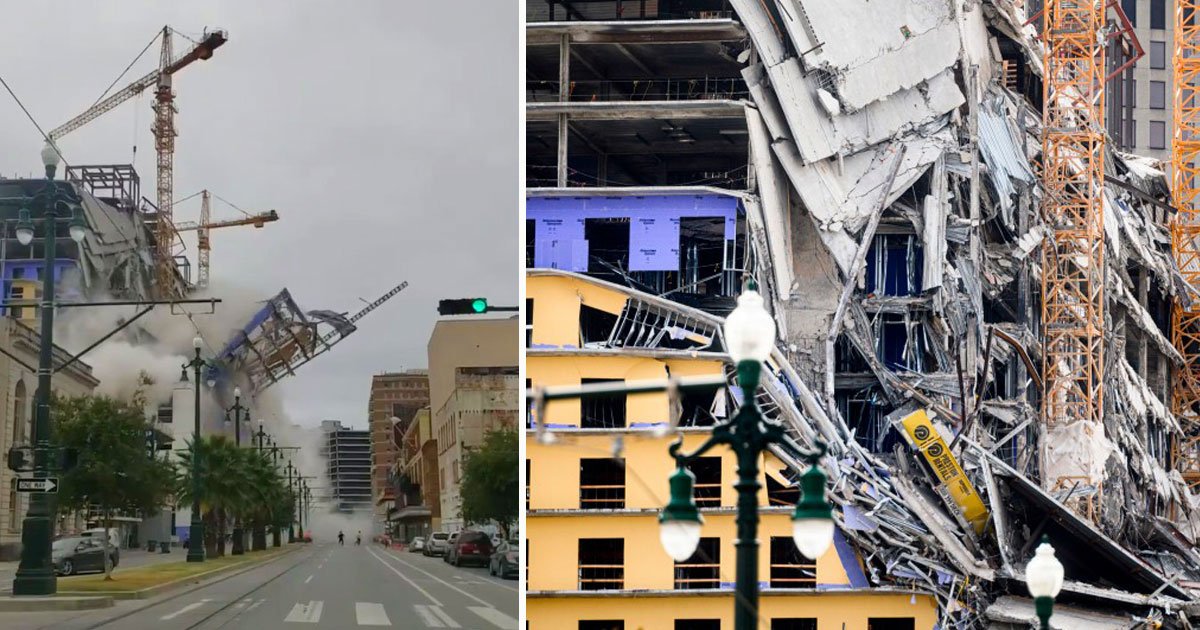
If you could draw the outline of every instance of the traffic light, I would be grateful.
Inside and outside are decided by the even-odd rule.
[[[465,299],[447,299],[439,301],[438,309],[439,315],[458,315],[481,314],[488,312],[489,308],[488,303],[486,298],[467,298]]]

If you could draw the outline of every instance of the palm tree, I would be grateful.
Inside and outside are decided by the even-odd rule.
[[[243,453],[230,439],[221,434],[202,438],[198,448],[198,467],[200,478],[200,501],[203,519],[206,523],[208,535],[205,544],[212,556],[223,556],[225,552],[225,538],[230,516],[250,504],[252,492],[247,481],[246,459]],[[177,484],[177,493],[181,505],[192,501],[191,459],[191,441],[186,448],[179,452]]]

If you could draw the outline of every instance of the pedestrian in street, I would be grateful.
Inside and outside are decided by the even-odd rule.
[[[339,545],[345,546],[344,545],[344,534],[341,530],[338,534],[338,539]]]

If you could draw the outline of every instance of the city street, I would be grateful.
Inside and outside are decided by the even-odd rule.
[[[518,582],[491,577],[486,568],[459,568],[443,563],[440,559],[386,549],[377,545],[362,546],[323,544],[291,554],[244,573],[179,595],[169,595],[155,603],[119,601],[113,609],[87,612],[24,614],[18,618],[0,614],[0,628],[51,628],[67,630],[101,629],[183,629],[252,628],[259,630],[296,627],[329,628],[379,627],[493,629],[518,630]]]

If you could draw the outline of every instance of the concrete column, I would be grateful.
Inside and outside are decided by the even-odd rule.
[[[567,187],[568,159],[568,140],[569,132],[567,114],[558,114],[557,143],[557,187]],[[559,73],[559,103],[568,103],[570,95],[570,37],[567,33],[560,36],[559,49],[560,54]]]

